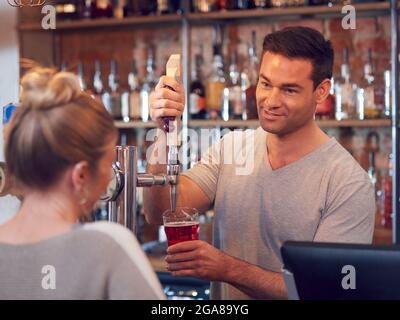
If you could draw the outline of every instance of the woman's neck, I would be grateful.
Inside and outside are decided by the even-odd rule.
[[[32,192],[26,194],[21,207],[17,214],[10,220],[0,227],[0,242],[15,243],[13,244],[30,243],[40,241],[56,236],[71,230],[72,225],[78,221],[79,215],[79,206],[69,199],[66,195],[61,192]]]

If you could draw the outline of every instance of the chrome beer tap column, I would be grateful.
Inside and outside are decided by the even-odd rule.
[[[137,158],[136,153],[136,148],[131,146],[116,146],[116,159],[112,167],[112,178],[108,186],[105,194],[100,199],[107,202],[107,208],[108,220],[122,224],[134,232],[136,231],[136,188],[137,166],[136,162]]]
[[[108,220],[123,225],[135,233],[137,224],[136,187],[142,187],[160,186],[172,184],[170,180],[170,176],[165,174],[156,174],[156,175],[145,173],[137,174],[137,149],[133,146],[116,146],[116,159],[112,166],[112,178],[105,193],[100,199],[106,202]],[[176,181],[175,177],[171,178]]]

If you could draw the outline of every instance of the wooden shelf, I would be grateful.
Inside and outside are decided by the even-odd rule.
[[[258,120],[232,120],[228,121],[218,120],[190,120],[188,126],[191,128],[213,128],[217,127],[224,128],[256,128],[260,125]],[[376,120],[345,120],[341,121],[331,120],[321,120],[316,123],[322,128],[356,127],[358,128],[379,127],[390,127],[392,121],[388,119],[378,119]],[[117,128],[122,129],[132,129],[155,128],[156,124],[152,121],[148,122],[140,122],[142,121],[130,122],[116,121],[115,124]]]
[[[264,19],[273,20],[276,18],[291,18],[289,17],[297,18],[301,17],[305,18],[310,17],[328,17],[343,16],[342,11],[342,6],[303,6],[301,7],[279,8],[229,11],[225,10],[217,12],[207,13],[193,13],[187,14],[187,17],[190,22],[199,23],[207,23],[212,20],[216,21],[233,20],[247,20]],[[389,2],[377,2],[373,3],[351,4],[356,8],[357,16],[366,14],[373,15],[390,14],[390,6]]]
[[[148,128],[148,129],[152,128],[156,128],[156,124],[152,121],[147,122],[137,121],[133,122],[115,121],[114,123],[117,128],[120,129],[144,129]]]
[[[190,120],[188,126],[191,128],[205,128],[220,127],[225,128],[229,127],[246,128],[256,128],[260,125],[258,120],[232,120],[228,121],[218,120]]]
[[[169,14],[171,15],[149,16],[145,16],[129,17],[121,19],[113,18],[108,18],[76,20],[64,21],[57,22],[55,31],[64,31],[80,29],[107,28],[117,27],[140,26],[158,25],[162,25],[169,24],[167,25],[180,24],[183,16],[175,14]],[[40,23],[24,23],[19,26],[19,31],[38,31],[43,30]]]
[[[317,121],[317,124],[322,128],[327,128],[348,127],[356,127],[360,128],[365,127],[390,127],[391,125],[391,120],[389,119],[375,119],[373,120],[344,120],[340,121],[334,120],[323,120]]]
[[[119,27],[146,26],[158,26],[178,24],[185,18],[191,23],[196,24],[201,24],[213,22],[218,22],[266,20],[270,22],[274,20],[306,18],[323,18],[344,16],[341,12],[342,6],[304,6],[300,7],[278,8],[228,11],[224,10],[216,12],[206,13],[191,13],[180,15],[176,14],[149,16],[137,16],[120,19],[114,18],[110,18],[64,21],[57,22],[56,31],[64,31],[80,29],[106,28]],[[390,14],[390,6],[389,2],[378,2],[376,3],[371,3],[353,4],[357,12],[357,16],[373,15],[372,16]],[[33,23],[24,23],[19,26],[19,31],[44,31],[41,26],[40,21]]]

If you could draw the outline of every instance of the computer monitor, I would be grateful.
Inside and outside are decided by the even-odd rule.
[[[350,244],[342,244],[307,242],[298,242],[288,241],[282,246],[281,251],[284,264],[283,271],[289,299],[321,300],[352,300],[356,299],[363,300],[400,299],[400,246],[381,246]]]

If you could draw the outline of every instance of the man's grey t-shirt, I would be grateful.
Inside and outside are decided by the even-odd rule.
[[[344,148],[333,138],[299,160],[276,170],[272,170],[268,158],[266,144],[267,133],[260,127],[256,130],[229,133],[208,151],[199,164],[184,174],[198,185],[214,203],[215,217],[213,236],[213,244],[224,252],[253,264],[272,271],[281,272],[282,264],[280,249],[283,243],[288,240],[303,241],[371,243],[374,229],[375,203],[373,187],[367,174]],[[216,282],[212,284],[211,296],[214,299],[245,299],[250,297],[228,284]]]
[[[7,299],[72,299],[76,300],[89,299],[165,299],[161,286],[137,240],[131,232],[118,224],[105,222],[87,223],[81,227],[55,237],[35,243],[18,245],[0,243],[0,300]]]

